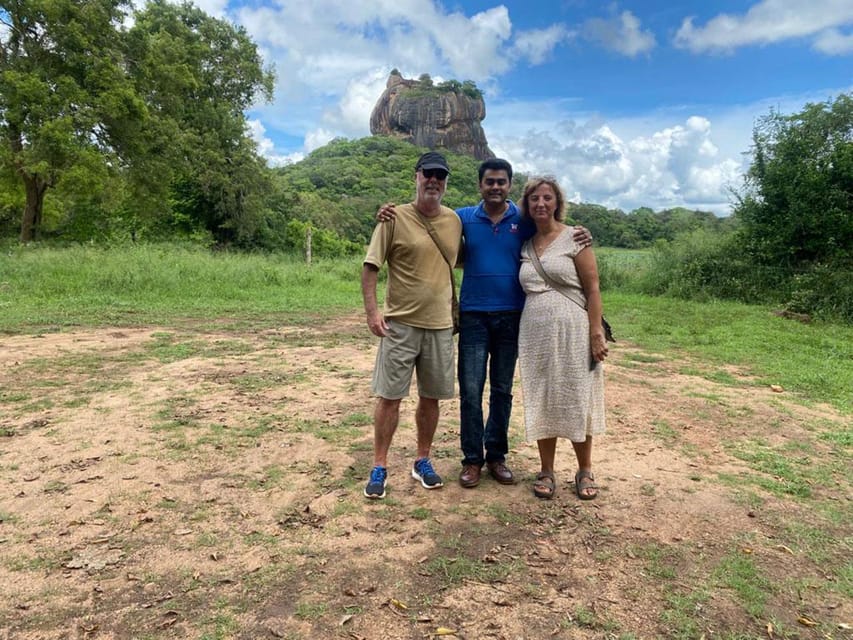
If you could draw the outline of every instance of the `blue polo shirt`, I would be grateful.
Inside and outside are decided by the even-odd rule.
[[[508,210],[497,224],[493,224],[484,209],[482,200],[477,206],[460,208],[456,211],[462,222],[464,245],[464,266],[460,297],[460,311],[522,311],[525,297],[518,280],[521,247],[525,241],[535,234],[535,225],[529,220],[523,220],[517,206],[510,200]]]

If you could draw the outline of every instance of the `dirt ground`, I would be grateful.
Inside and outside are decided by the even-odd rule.
[[[597,500],[580,502],[573,492],[574,459],[568,442],[558,444],[558,494],[553,501],[537,500],[530,489],[538,461],[535,445],[524,443],[521,388],[517,383],[508,462],[520,480],[504,487],[487,477],[475,490],[459,487],[458,401],[444,402],[432,458],[447,484],[439,491],[426,491],[408,475],[414,452],[413,401],[405,401],[390,458],[388,498],[369,502],[360,494],[372,462],[372,402],[368,389],[376,344],[359,315],[261,330],[181,326],[88,330],[0,337],[0,638],[291,638],[419,639],[436,637],[509,640],[561,638],[849,638],[852,618],[850,439],[840,449],[822,434],[850,432],[849,418],[755,383],[736,369],[726,371],[737,383],[723,385],[685,372],[706,370],[685,356],[662,359],[620,341],[606,367],[608,433],[596,440],[593,459],[601,494]],[[809,496],[777,489],[794,477],[804,477]],[[800,467],[818,459],[826,473],[819,482]],[[749,456],[756,442],[762,452],[784,452],[788,458]]]

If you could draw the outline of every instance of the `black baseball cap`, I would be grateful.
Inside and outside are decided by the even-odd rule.
[[[441,169],[445,171],[449,174],[450,172],[447,162],[443,155],[436,152],[426,152],[418,159],[415,170],[418,171],[425,169]]]

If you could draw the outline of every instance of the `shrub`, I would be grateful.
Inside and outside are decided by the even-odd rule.
[[[853,268],[826,264],[815,264],[807,272],[797,275],[792,279],[790,296],[786,308],[792,312],[812,314],[830,320],[841,320],[848,323],[853,323]]]
[[[342,238],[332,231],[325,229],[312,228],[310,224],[297,220],[291,220],[286,224],[285,239],[287,249],[294,249],[302,252],[306,252],[308,229],[311,228],[311,244],[313,256],[330,258],[335,257],[343,257],[356,254],[364,250],[363,245]]]
[[[741,249],[738,233],[720,233],[702,229],[677,236],[672,242],[660,241],[655,245],[651,262],[643,280],[642,291],[653,294],[666,294],[687,299],[706,300],[716,298],[727,298],[750,302],[778,302],[785,299],[787,288],[781,270],[770,267],[761,267],[750,262]]]

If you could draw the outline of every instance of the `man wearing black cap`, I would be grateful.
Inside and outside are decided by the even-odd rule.
[[[413,203],[397,206],[395,221],[376,225],[363,265],[362,290],[368,327],[373,334],[381,338],[373,375],[372,391],[377,398],[374,414],[374,466],[363,494],[369,499],[384,498],[387,475],[387,455],[399,421],[400,400],[408,395],[413,371],[417,370],[419,397],[415,416],[417,432],[417,455],[410,474],[427,489],[440,488],[444,483],[432,466],[429,455],[439,416],[439,399],[451,399],[454,394],[454,357],[451,266],[456,262],[461,240],[461,222],[454,210],[441,205],[450,171],[444,156],[435,152],[427,152],[418,159],[415,169],[416,197]],[[379,270],[383,264],[389,265],[384,310],[378,308],[376,291]]]
[[[478,168],[479,188],[482,198],[478,205],[460,208],[456,212],[462,222],[465,251],[464,276],[461,289],[458,373],[460,392],[460,442],[463,456],[459,482],[463,488],[478,487],[484,465],[495,481],[501,484],[514,484],[515,476],[505,462],[509,450],[508,433],[512,402],[513,379],[516,363],[520,315],[524,304],[524,294],[518,279],[521,247],[536,232],[531,220],[523,219],[517,206],[509,198],[513,175],[512,165],[504,159],[492,158],[482,162]],[[388,203],[379,208],[377,219],[384,221],[393,220],[397,208]],[[591,244],[591,235],[584,227],[575,227],[574,239],[583,246]],[[483,411],[483,397],[487,376],[490,387],[487,419]]]

